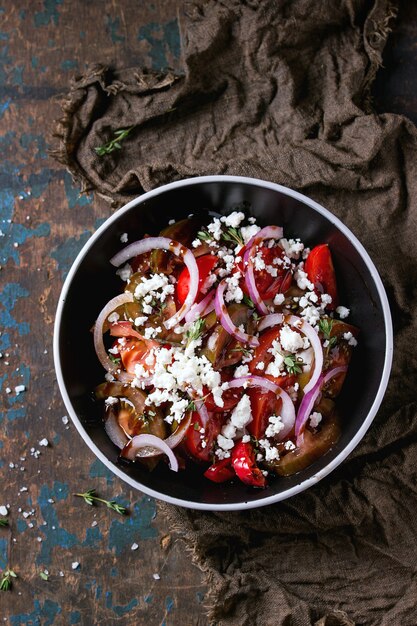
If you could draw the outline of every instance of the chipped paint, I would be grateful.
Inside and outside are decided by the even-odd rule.
[[[36,559],[36,564],[48,565],[51,563],[52,555],[54,548],[71,548],[79,543],[77,537],[60,526],[56,508],[54,503],[49,502],[50,499],[56,502],[68,499],[69,489],[68,484],[55,481],[52,488],[47,485],[42,485],[39,493],[38,502],[43,518],[47,525],[39,527],[39,532],[44,534],[44,538],[40,545],[41,549]]]
[[[51,626],[55,623],[55,619],[62,611],[61,607],[54,601],[46,599],[42,605],[38,599],[34,599],[33,603],[34,607],[33,611],[29,613],[22,613],[9,616],[9,622],[11,626],[21,626],[26,625],[31,626],[34,624],[42,624],[42,626]]]
[[[121,555],[125,549],[130,548],[133,542],[138,541],[138,539],[148,539],[156,537],[158,534],[157,530],[152,523],[156,516],[156,507],[155,500],[147,496],[143,496],[138,502],[136,502],[131,510],[131,515],[127,517],[122,521],[115,519],[111,524],[109,531],[109,535],[108,546],[109,550],[114,550],[117,556]],[[126,501],[125,505],[130,506]]]
[[[105,593],[106,599],[106,608],[112,609],[119,618],[129,613],[132,609],[138,605],[138,601],[135,597],[129,602],[125,605],[113,605],[112,598],[113,592],[109,591]]]
[[[149,52],[149,56],[151,60],[151,65],[153,69],[158,70],[164,69],[170,65],[167,54],[170,54],[176,61],[180,55],[180,34],[177,20],[175,19],[163,24],[152,22],[139,28],[137,39],[148,43],[150,47]]]
[[[62,4],[64,0],[44,0],[44,11],[35,12],[34,17],[34,22],[37,27],[41,26],[45,26],[49,24],[55,24],[56,27],[59,22],[59,17],[58,6]]]
[[[8,540],[5,538],[1,537],[0,540],[0,568],[3,570],[7,568],[8,566]]]
[[[119,34],[120,25],[120,21],[119,17],[112,19],[110,16],[106,16],[105,21],[106,30],[109,34],[111,38],[112,43],[123,43],[125,40],[125,36]]]
[[[65,171],[63,176],[64,180],[64,187],[69,209],[73,209],[77,207],[85,206],[91,204],[93,198],[92,194],[81,194],[79,187],[75,185],[69,173]]]
[[[28,297],[30,292],[18,283],[10,283],[5,285],[4,289],[0,294],[0,304],[4,309],[0,311],[0,326],[4,329],[12,329],[16,331],[20,337],[28,334],[30,330],[30,326],[28,322],[19,322],[13,317],[12,313],[19,299]]]
[[[114,475],[97,457],[91,464],[90,468],[89,473],[90,478],[105,478],[107,486],[113,485],[114,479]]]
[[[71,237],[66,240],[51,252],[51,257],[57,261],[58,269],[61,273],[62,278],[65,278],[72,264],[80,250],[90,237],[92,233],[88,230],[84,230],[84,232],[77,236]]]
[[[61,69],[65,71],[69,71],[73,70],[78,69],[78,61],[74,59],[67,59],[63,61],[62,61],[60,65]]]

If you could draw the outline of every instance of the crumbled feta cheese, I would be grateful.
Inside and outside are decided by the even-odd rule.
[[[71,566],[73,570],[77,569],[78,567],[79,569],[80,563],[76,561],[74,563],[73,561]]]
[[[225,302],[229,302],[233,301],[239,303],[242,301],[244,295],[242,290],[239,285],[239,281],[241,277],[240,272],[235,272],[233,275],[225,279],[227,284],[227,289],[224,298]]]
[[[274,297],[273,304],[277,306],[281,305],[285,301],[285,297],[284,294],[280,293],[279,293]]]
[[[69,423],[69,419],[68,416],[64,415],[66,416],[64,416],[61,418],[64,425],[67,425]]]
[[[245,434],[244,436],[243,434],[242,441],[243,443],[247,443],[250,442],[251,438],[250,435]]]
[[[336,309],[336,311],[341,320],[347,318],[350,313],[350,310],[347,308],[343,306],[338,306]]]
[[[168,277],[162,273],[160,274],[153,274],[149,279],[142,277],[140,282],[136,287],[134,295],[136,299],[143,299],[148,306],[154,297],[161,302],[165,301],[167,296],[174,293],[175,288],[169,281]],[[146,309],[143,307],[144,313]]]
[[[134,551],[138,549],[139,545],[137,543],[133,543],[131,546],[131,550]]]
[[[251,238],[255,235],[261,230],[260,227],[255,224],[253,224],[249,226],[243,226],[241,229],[241,233],[245,244],[247,244]]]
[[[241,365],[237,367],[234,372],[234,377],[237,378],[244,377],[249,375],[249,367],[246,365]]]
[[[316,428],[322,420],[322,414],[318,412],[313,412],[310,416],[310,425],[312,428]]]
[[[124,233],[120,236],[120,240],[122,243],[126,243],[128,240],[128,235],[126,232]]]
[[[118,321],[120,317],[118,313],[117,312],[113,312],[107,317],[108,322],[112,323],[112,324],[117,322]]]
[[[125,282],[129,281],[130,278],[133,272],[131,267],[129,263],[127,263],[127,264],[120,268],[116,271],[116,275],[117,275]]]
[[[348,342],[348,344],[354,347],[357,346],[357,341],[350,331],[348,332],[343,334],[343,338]]]
[[[202,245],[202,241],[201,240],[197,238],[198,239],[193,240],[192,243],[192,247],[195,248],[196,248]]]
[[[148,321],[148,317],[146,316],[138,316],[140,317],[136,317],[134,321],[134,325],[138,327],[143,326]]]
[[[107,406],[111,406],[118,403],[118,401],[119,401],[117,397],[110,396],[105,399],[105,405]]]
[[[304,249],[304,244],[298,239],[290,239],[288,240],[284,238],[279,241],[286,254],[290,259],[298,259],[300,256]]]
[[[283,349],[293,353],[300,349],[304,348],[304,343],[303,339],[300,334],[292,330],[288,325],[284,325],[280,331],[280,339]]]
[[[156,580],[160,580],[160,575],[158,573],[154,573],[153,576],[154,579]]]
[[[217,437],[217,443],[220,448],[226,451],[227,451],[231,450],[234,446],[234,442],[232,439],[228,438],[221,434],[220,433]]]
[[[15,393],[18,395],[26,390],[26,389],[25,385],[19,385],[15,387]]]
[[[238,228],[240,224],[245,218],[245,217],[244,213],[235,211],[230,214],[231,215],[221,217],[220,220],[228,227]]]
[[[8,515],[8,510],[6,506],[2,505],[0,507],[0,515],[4,517]]]
[[[331,303],[332,301],[332,297],[328,294],[325,293],[321,295],[321,302],[326,305]]]
[[[285,442],[284,447],[287,451],[290,451],[295,449],[296,447],[294,443],[291,441],[289,440]]]
[[[280,433],[283,429],[284,425],[280,416],[271,415],[269,418],[269,423],[266,429],[265,433],[266,437],[274,437]]]
[[[227,438],[228,439],[233,439],[236,435],[236,428],[229,420],[223,427],[221,432],[223,436]]]
[[[261,361],[256,365],[255,369],[261,370],[261,371],[265,369],[265,363],[262,361]]]
[[[297,283],[297,286],[301,289],[306,290],[306,289],[310,290],[310,291],[314,289],[314,285],[310,282],[306,273],[302,268],[300,263],[300,265],[295,272],[294,277]]]
[[[45,447],[47,447],[49,444],[49,442],[47,438],[43,438],[40,442],[39,440],[39,445]]]
[[[248,395],[244,394],[235,408],[234,408],[230,418],[231,423],[238,429],[243,429],[246,425],[252,421],[252,412],[251,408],[250,399]]]

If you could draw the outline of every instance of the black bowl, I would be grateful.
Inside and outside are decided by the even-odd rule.
[[[381,403],[389,377],[392,358],[392,329],[390,312],[385,292],[377,271],[366,251],[353,234],[331,213],[310,199],[285,187],[255,179],[226,176],[209,176],[180,181],[158,188],[132,201],[109,218],[87,242],[76,259],[64,285],[57,310],[54,340],[54,356],[58,382],[68,412],[85,442],[108,468],[132,486],[154,497],[187,507],[214,510],[236,510],[266,505],[290,497],[320,480],[342,462],[360,441],[369,427]],[[330,245],[341,291],[340,300],[352,310],[348,321],[361,329],[360,341],[354,355],[338,405],[343,419],[343,433],[338,443],[317,462],[294,476],[274,479],[266,490],[249,489],[239,481],[222,485],[210,483],[197,471],[174,474],[162,463],[151,473],[139,465],[122,466],[116,463],[118,451],[107,436],[103,428],[101,411],[92,398],[92,390],[103,380],[104,372],[96,356],[90,329],[105,303],[121,291],[120,282],[108,260],[121,248],[120,235],[127,232],[131,243],[146,233],[157,234],[172,218],[181,219],[192,213],[212,211],[222,214],[243,206],[257,219],[260,225],[276,224],[284,226],[285,237],[299,237],[308,246],[326,242]]]

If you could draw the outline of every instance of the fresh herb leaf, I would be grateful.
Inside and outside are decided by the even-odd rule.
[[[0,518],[0,527],[5,527],[9,525],[9,523],[8,519],[4,518]]]
[[[245,294],[244,293],[242,301],[244,304],[250,308],[254,309],[255,307],[255,305],[251,298]]]
[[[327,349],[329,349],[331,348],[337,343],[338,339],[336,336],[335,336],[328,338],[328,344]]]
[[[187,343],[187,347],[192,341],[196,341],[201,335],[204,329],[205,323],[205,318],[198,318],[191,326],[186,333]]]
[[[200,426],[198,422],[195,422],[193,425],[193,427],[195,431],[199,431],[200,430]]]
[[[122,515],[127,514],[127,509],[114,501],[109,501],[101,498],[96,495],[95,489],[91,489],[84,493],[74,493],[73,495],[78,497],[82,497],[87,504],[93,506],[94,502],[101,502],[111,509]]]
[[[185,410],[185,412],[192,411],[196,411],[197,409],[195,402],[192,400],[190,400]]]
[[[329,340],[330,338],[331,333],[333,325],[333,320],[329,318],[324,318],[319,320],[319,328],[321,332],[322,332],[325,339]]]
[[[42,580],[47,581],[49,580],[49,578],[48,574],[45,573],[47,572],[41,571],[39,575]]]
[[[211,234],[207,231],[202,230],[197,233],[197,238],[201,240],[201,241],[210,242],[211,242],[213,238]]]
[[[244,239],[241,230],[237,228],[231,227],[227,227],[229,228],[224,229],[222,233],[222,238],[226,241],[234,242],[238,244],[243,246],[244,244]]]
[[[301,359],[292,354],[284,356],[284,363],[288,372],[291,374],[298,374],[303,372],[302,367],[304,363]]]
[[[16,573],[12,570],[7,570],[3,572],[3,575],[0,581],[0,591],[7,591],[11,589],[12,585],[12,578],[17,578],[17,577]]]
[[[119,357],[115,357],[113,354],[109,353],[109,357],[111,361],[117,365],[119,365],[121,361],[121,358]]]
[[[120,150],[122,147],[121,142],[128,137],[128,136],[135,126],[130,127],[125,129],[119,129],[114,132],[114,136],[112,140],[105,144],[101,146],[95,148],[95,152],[96,152],[98,156],[103,156],[112,153],[115,149]]]

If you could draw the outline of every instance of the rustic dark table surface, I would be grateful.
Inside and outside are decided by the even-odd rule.
[[[51,343],[55,309],[62,283],[79,249],[112,210],[100,199],[80,196],[68,173],[48,157],[47,150],[53,120],[59,115],[58,97],[66,92],[71,76],[84,69],[87,63],[99,62],[118,66],[181,67],[179,31],[176,13],[180,2],[132,0],[3,0],[0,4],[0,344],[0,381],[2,412],[0,418],[0,507],[8,506],[9,527],[0,528],[0,570],[11,569],[17,574],[11,590],[0,594],[0,620],[12,625],[52,624],[207,625],[203,607],[205,591],[202,576],[161,516],[157,516],[155,501],[128,488],[96,459],[67,420],[54,375]],[[417,123],[416,69],[417,63],[417,2],[404,2],[386,50],[383,65],[374,87],[375,110],[402,113]],[[103,498],[114,499],[130,508],[130,516],[121,517],[104,506],[91,507],[71,494],[94,487]],[[15,393],[21,384],[26,391]]]

